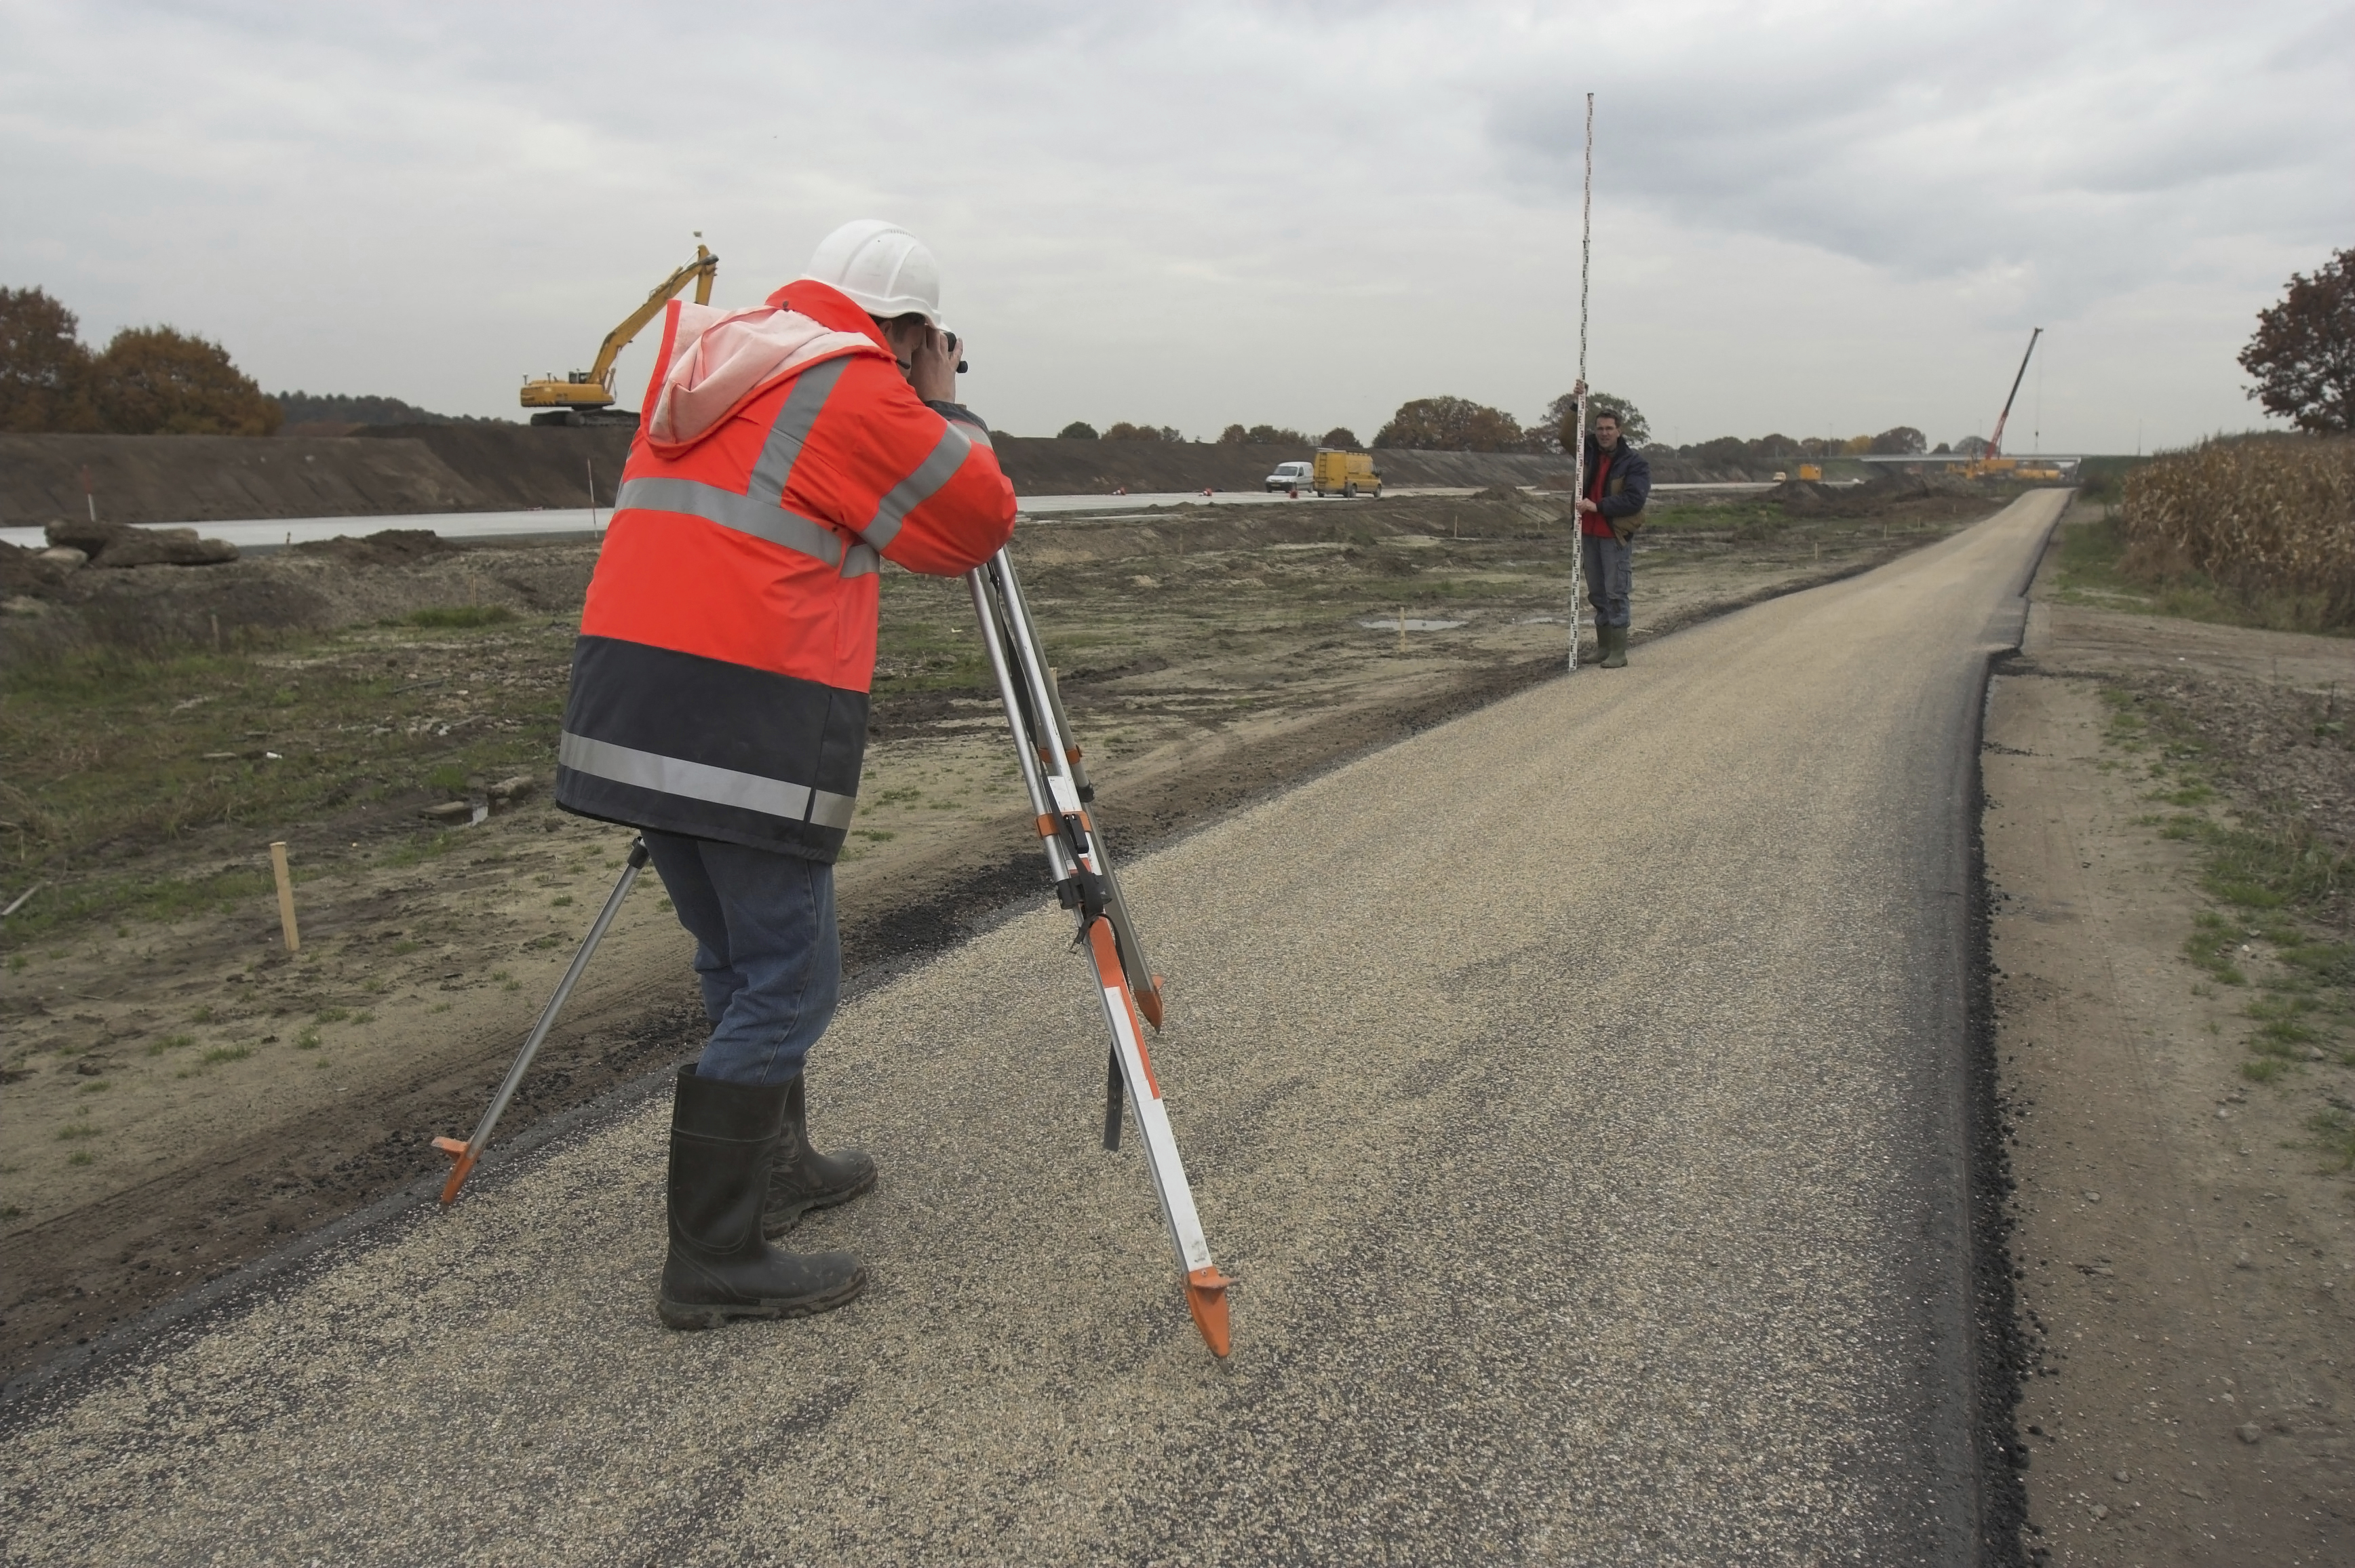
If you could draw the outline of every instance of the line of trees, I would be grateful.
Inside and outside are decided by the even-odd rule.
[[[78,316],[38,286],[24,289],[0,288],[0,431],[25,432],[195,433],[258,436],[272,434],[284,420],[282,411],[217,343],[165,326],[123,328],[99,352],[80,341]]]

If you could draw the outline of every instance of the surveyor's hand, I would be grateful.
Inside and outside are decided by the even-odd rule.
[[[1582,498],[1576,504],[1576,511],[1582,515],[1596,514],[1599,509],[1597,504],[1591,499]]]
[[[954,335],[929,326],[914,349],[909,372],[909,381],[919,398],[931,401],[956,401],[956,368],[963,346]]]

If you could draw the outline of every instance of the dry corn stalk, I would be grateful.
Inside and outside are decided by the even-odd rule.
[[[2129,551],[2123,565],[2133,575],[2168,579],[2194,572],[2244,596],[2286,593],[2314,601],[2325,625],[2355,624],[2355,439],[2288,437],[2212,440],[2187,452],[2169,454],[2134,472],[2126,481],[2119,520]]]

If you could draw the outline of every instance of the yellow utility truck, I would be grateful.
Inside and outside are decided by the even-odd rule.
[[[1382,476],[1369,454],[1320,447],[1315,454],[1311,486],[1316,496],[1336,495],[1352,498],[1364,492],[1379,497],[1382,487]]]
[[[533,424],[637,424],[638,413],[612,410],[615,398],[613,384],[616,358],[644,326],[691,281],[696,284],[696,304],[708,304],[719,260],[699,242],[695,259],[678,268],[649,294],[646,300],[607,335],[591,368],[559,378],[553,374],[526,380],[521,389],[521,407],[542,411],[532,415]]]

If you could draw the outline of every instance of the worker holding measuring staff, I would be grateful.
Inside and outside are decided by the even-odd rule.
[[[1625,667],[1631,617],[1633,539],[1651,485],[1647,461],[1623,440],[1617,415],[1606,407],[1596,413],[1584,444],[1585,491],[1576,504],[1581,524],[1582,565],[1595,618],[1601,666],[1605,668]],[[1582,396],[1586,388],[1582,380],[1572,396]]]
[[[922,574],[958,577],[990,559],[1010,538],[1017,503],[981,421],[955,401],[959,344],[940,327],[938,271],[930,251],[896,225],[866,219],[841,227],[819,244],[807,274],[749,310],[669,304],[655,374],[584,609],[559,755],[557,802],[575,813],[636,827],[688,933],[712,1032],[699,1061],[677,1075],[668,1166],[669,1245],[658,1307],[671,1328],[711,1328],[731,1318],[795,1317],[842,1307],[865,1287],[865,1266],[851,1253],[788,1253],[766,1244],[806,1213],[868,1191],[877,1172],[866,1155],[818,1156],[807,1139],[804,1059],[835,1012],[840,970],[831,870],[851,819],[861,768],[877,635],[879,556]]]

